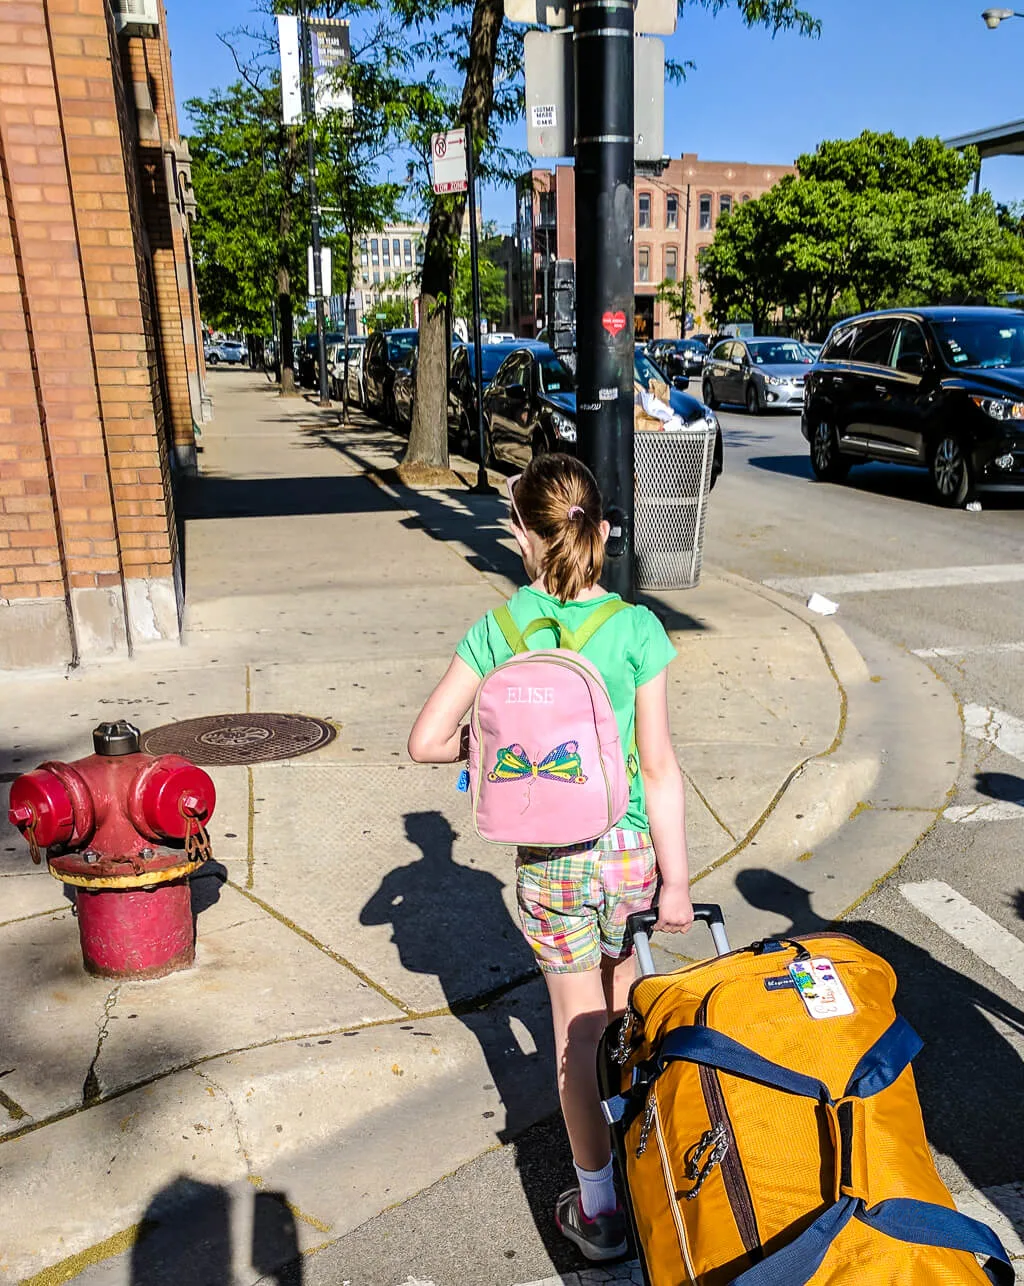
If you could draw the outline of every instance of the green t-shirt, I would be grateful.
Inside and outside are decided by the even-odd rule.
[[[605,681],[619,728],[624,752],[634,738],[636,689],[657,676],[677,655],[659,619],[646,607],[633,606],[609,619],[584,647],[583,655],[594,665]],[[527,586],[517,591],[507,604],[520,631],[537,618],[550,616],[575,632],[599,605],[620,598],[611,594],[582,601],[560,602],[557,598]],[[455,651],[481,678],[514,655],[490,612],[472,626]],[[638,773],[631,779],[629,810],[619,824],[623,828],[642,831],[649,830],[642,776]],[[532,635],[528,644],[531,649],[557,647],[555,631],[547,628]]]

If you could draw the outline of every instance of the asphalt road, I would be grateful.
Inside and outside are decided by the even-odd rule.
[[[847,485],[815,482],[796,415],[757,417],[722,411],[726,466],[709,510],[706,561],[805,599],[816,589],[840,604],[838,620],[867,654],[876,635],[916,652],[952,686],[976,735],[966,736],[962,772],[946,813],[891,877],[851,913],[849,930],[892,962],[901,981],[897,1003],[927,1042],[915,1066],[929,1133],[942,1173],[954,1191],[979,1190],[1024,1224],[1024,1134],[1019,1125],[1024,1080],[1024,808],[1024,497],[992,497],[979,513],[943,510],[932,504],[924,472],[875,465],[853,470]],[[561,1184],[571,1179],[559,1124],[553,1122],[486,1156],[306,1262],[306,1282],[383,1286],[418,1283],[511,1286],[578,1270],[583,1265],[550,1229],[550,1209]]]

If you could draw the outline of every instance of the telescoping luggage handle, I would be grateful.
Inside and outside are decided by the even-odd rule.
[[[627,951],[631,943],[635,951],[640,977],[646,977],[657,973],[650,946],[650,934],[658,920],[658,910],[656,906],[648,910],[631,914],[627,919],[624,946]],[[719,905],[713,904],[694,904],[694,920],[707,923],[711,932],[717,954],[722,955],[729,953],[731,949],[726,931],[723,913]]]

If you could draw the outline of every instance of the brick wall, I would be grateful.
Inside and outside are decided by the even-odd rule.
[[[9,0],[0,6],[0,161],[4,195],[0,213],[0,397],[0,665],[46,664],[126,651],[147,640],[177,636],[180,594],[167,405],[182,388],[188,406],[185,333],[172,236],[166,237],[171,285],[161,295],[160,279],[169,273],[152,252],[149,227],[171,224],[165,184],[147,183],[144,150],[139,144],[139,118],[121,70],[125,40],[115,36],[107,0]],[[173,103],[166,57],[160,82]]]

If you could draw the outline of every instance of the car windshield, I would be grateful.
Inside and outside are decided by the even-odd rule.
[[[509,354],[509,349],[493,345],[483,345],[481,352],[481,368],[482,380],[486,384],[491,382],[504,360]],[[467,368],[471,375],[475,372],[475,355],[473,347],[469,347],[466,351],[467,355]]]
[[[408,362],[409,357],[417,348],[418,335],[393,335],[388,337],[387,342],[388,360],[394,364],[403,364]]]
[[[641,352],[634,352],[634,380],[639,383],[647,390],[653,380],[668,384],[667,377],[649,356]]]
[[[559,393],[566,393],[574,391],[575,385],[573,375],[557,356],[553,353],[538,354],[537,363],[541,391],[548,394]]]
[[[932,323],[943,355],[950,366],[974,368],[1023,367],[1024,363],[1024,317],[1011,315],[1006,317],[954,319]]]
[[[677,351],[684,352],[691,352],[704,353],[707,351],[705,345],[698,341],[690,340],[678,341],[676,347]]]
[[[797,341],[766,341],[747,344],[751,360],[756,365],[807,365],[810,359],[808,352]]]

